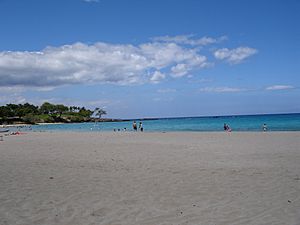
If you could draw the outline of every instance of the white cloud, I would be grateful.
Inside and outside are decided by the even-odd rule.
[[[195,54],[189,53],[192,55],[190,56],[186,56],[188,60],[182,60],[180,61],[185,63],[179,63],[171,67],[171,71],[170,75],[173,77],[177,78],[178,77],[182,77],[189,74],[189,72],[195,69],[196,68],[204,68],[209,66],[211,64],[207,63],[207,59],[205,56],[197,55],[193,56],[195,57],[190,57]]]
[[[99,84],[108,83],[121,85],[125,85],[149,83],[156,83],[160,82],[169,76],[175,78],[179,78],[184,76],[191,77],[194,72],[203,68],[207,68],[213,65],[205,55],[200,54],[200,50],[199,45],[204,45],[217,43],[227,38],[225,37],[215,38],[205,37],[198,39],[192,38],[192,34],[172,37],[167,36],[154,38],[154,42],[143,43],[139,45],[121,44],[112,44],[101,42],[90,45],[79,43],[54,47],[48,47],[40,51],[31,52],[27,51],[4,51],[0,52],[0,87],[13,87],[34,88],[39,91],[50,91],[57,87],[64,85],[81,84]],[[226,60],[232,64],[240,62],[258,51],[247,47],[241,47],[231,50],[225,48],[217,50],[214,54],[216,58]]]
[[[175,67],[174,65],[171,69],[173,78],[174,77],[181,77],[187,74],[189,70],[189,69],[186,64],[182,64],[182,63],[181,64],[177,64]]]
[[[199,54],[196,49],[186,48],[175,43],[146,43],[138,46],[110,44],[100,42],[92,45],[87,45],[82,43],[78,43],[56,47],[48,47],[39,52],[17,51],[6,51],[0,52],[0,86],[49,87],[53,88],[62,85],[79,84],[110,83],[124,85],[151,82],[157,82],[158,78],[163,79],[167,75],[173,72],[178,76],[183,76],[189,71],[196,70],[208,66],[207,57]],[[180,64],[185,65],[186,72],[180,68]],[[157,73],[151,76],[151,71],[156,71]]]
[[[158,83],[164,79],[165,79],[166,76],[164,76],[166,75],[158,71],[155,71],[151,78],[150,77],[150,81],[154,83]]]
[[[206,88],[202,88],[201,87],[200,92],[215,92],[219,93],[234,92],[238,92],[245,91],[245,89],[238,88],[226,87],[204,87]]]
[[[198,39],[194,38],[193,39],[194,35],[178,35],[176,36],[162,36],[153,38],[154,41],[161,42],[172,42],[180,44],[185,44],[194,46],[198,45],[199,46],[203,46],[211,44],[218,43],[227,39],[226,35],[218,38],[206,37],[207,36]]]
[[[233,49],[223,48],[215,51],[214,54],[215,58],[222,60],[224,60],[232,64],[236,64],[240,63],[244,60],[252,55],[256,54],[258,52],[256,49],[247,47],[240,47]]]
[[[273,85],[275,86],[270,86],[266,88],[266,90],[271,91],[282,90],[293,89],[294,87],[290,85]]]

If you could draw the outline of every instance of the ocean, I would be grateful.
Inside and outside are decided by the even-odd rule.
[[[151,132],[160,131],[158,132],[177,131],[223,131],[223,127],[224,123],[228,124],[233,131],[261,131],[264,123],[267,125],[268,131],[300,131],[300,113],[296,113],[294,114],[281,114],[259,115],[245,115],[202,117],[192,117],[170,118],[161,118],[149,120],[136,119],[137,124],[141,121],[143,124],[144,131]],[[90,131],[96,132],[117,130],[123,131],[125,127],[127,131],[132,131],[132,126],[133,120],[120,122],[85,123],[56,124],[42,125],[34,125],[30,127],[31,131],[77,131],[81,132]],[[26,130],[29,128],[22,128]]]

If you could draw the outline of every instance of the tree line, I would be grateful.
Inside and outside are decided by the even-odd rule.
[[[20,122],[33,124],[38,123],[64,122],[87,122],[95,120],[95,116],[94,118],[93,115],[98,117],[98,119],[101,119],[101,116],[106,114],[106,110],[99,108],[94,109],[96,110],[89,110],[84,107],[72,106],[66,106],[62,104],[52,104],[48,102],[44,102],[41,106],[36,106],[32,104],[27,103],[23,104],[7,104],[4,106],[0,106],[0,123],[16,123]]]

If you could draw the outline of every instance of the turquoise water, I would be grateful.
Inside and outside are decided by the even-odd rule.
[[[226,123],[231,127],[233,131],[261,131],[263,123],[267,123],[268,130],[273,131],[300,131],[300,113],[295,114],[287,114],[265,115],[256,115],[234,116],[204,117],[171,118],[164,118],[152,120],[136,120],[137,122],[142,121],[143,123],[144,131],[223,131],[223,124]],[[31,126],[32,131],[94,131],[96,132],[103,131],[123,130],[125,127],[127,131],[132,131],[132,121],[128,121],[124,122],[116,122],[94,123],[81,123],[63,124],[41,125]]]

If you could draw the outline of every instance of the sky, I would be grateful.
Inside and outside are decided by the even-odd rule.
[[[0,0],[0,105],[29,103],[39,105],[46,101],[55,104],[75,105],[93,109],[97,107],[104,108],[107,112],[106,117],[113,118],[173,117],[280,113],[300,113],[300,1],[296,0],[175,0],[4,0]]]

